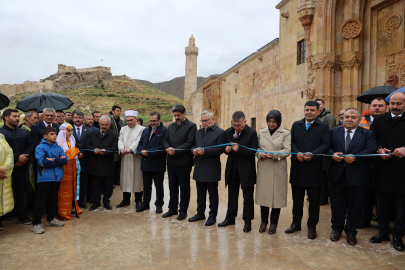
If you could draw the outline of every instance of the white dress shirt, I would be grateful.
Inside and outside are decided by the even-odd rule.
[[[393,115],[395,114],[391,113],[392,118],[397,117],[395,116],[400,117],[402,116],[402,114],[398,115]]]
[[[52,128],[52,123],[50,124],[46,123],[44,120],[43,122],[45,126],[45,127],[49,127],[47,126],[50,125]]]

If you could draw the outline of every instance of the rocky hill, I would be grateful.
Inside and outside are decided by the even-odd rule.
[[[110,111],[112,106],[116,104],[121,106],[123,111],[129,109],[135,109],[140,113],[140,117],[148,119],[148,114],[153,111],[157,111],[161,113],[163,121],[172,121],[171,108],[176,104],[183,104],[183,100],[154,88],[143,84],[126,76],[113,76],[103,80],[98,80],[95,84],[90,86],[72,85],[71,88],[57,92],[70,98],[75,104],[69,110],[79,109],[85,113],[90,113],[95,110],[100,111],[105,115]],[[24,97],[32,93],[21,93],[10,98],[10,108],[15,108],[16,104]]]
[[[168,93],[177,97],[181,99],[184,99],[184,90],[185,78],[183,75],[182,77],[178,77],[173,79],[172,80],[158,83],[154,83],[144,80],[140,80],[136,79],[136,81],[138,81],[146,85],[160,90],[166,93]],[[200,87],[202,82],[206,78],[202,77],[197,77],[197,84],[198,88]]]

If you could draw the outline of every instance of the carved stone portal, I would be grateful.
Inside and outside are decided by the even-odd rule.
[[[345,21],[343,25],[342,24],[341,32],[344,38],[348,39],[352,39],[357,37],[360,33],[362,28],[360,21],[355,19],[350,19],[346,21]]]
[[[401,16],[397,14],[394,14],[390,16],[385,20],[384,27],[385,32],[389,33],[390,34],[398,30],[401,24]]]

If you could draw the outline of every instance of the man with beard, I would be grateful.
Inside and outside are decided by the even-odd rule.
[[[6,109],[3,113],[4,126],[0,128],[0,131],[4,136],[7,142],[12,149],[14,154],[14,169],[12,173],[12,182],[13,190],[15,193],[15,209],[18,216],[18,221],[26,225],[32,224],[32,220],[29,219],[27,215],[27,202],[28,198],[27,196],[29,185],[29,169],[28,165],[29,158],[33,153],[34,147],[27,131],[18,127],[19,121],[19,114],[17,109]]]
[[[120,134],[120,129],[124,126],[123,122],[120,117],[121,111],[121,107],[117,105],[114,105],[108,116],[110,119],[111,124],[109,129],[118,135]],[[116,185],[120,185],[120,178],[121,162],[121,158],[119,153],[115,153],[117,154],[114,154],[115,165],[115,169],[114,184]]]
[[[56,110],[56,115],[57,123],[55,123],[59,125],[59,126],[63,124],[65,120],[64,113],[62,110]]]
[[[94,127],[94,123],[93,116],[90,114],[86,114],[84,117],[84,125],[89,128],[93,129],[97,129],[98,128]]]
[[[100,128],[99,124],[99,120],[101,116],[101,113],[99,111],[95,111],[92,113],[93,119],[93,126],[96,128]]]
[[[72,113],[70,112],[65,112],[64,115],[64,121],[65,123],[69,123],[69,124],[73,125],[72,117]]]

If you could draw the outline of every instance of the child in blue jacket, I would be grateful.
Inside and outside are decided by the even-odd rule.
[[[63,170],[62,166],[68,164],[69,160],[65,155],[62,147],[57,144],[56,139],[57,138],[56,129],[52,127],[47,127],[42,130],[43,139],[36,148],[35,153],[35,158],[37,159],[38,169],[36,192],[36,199],[33,217],[33,226],[32,231],[37,234],[41,234],[45,232],[44,228],[42,227],[41,220],[45,205],[48,200],[47,209],[48,216],[47,219],[47,226],[54,226],[61,227],[65,224],[55,218],[55,215],[57,207],[59,187],[63,177]]]

